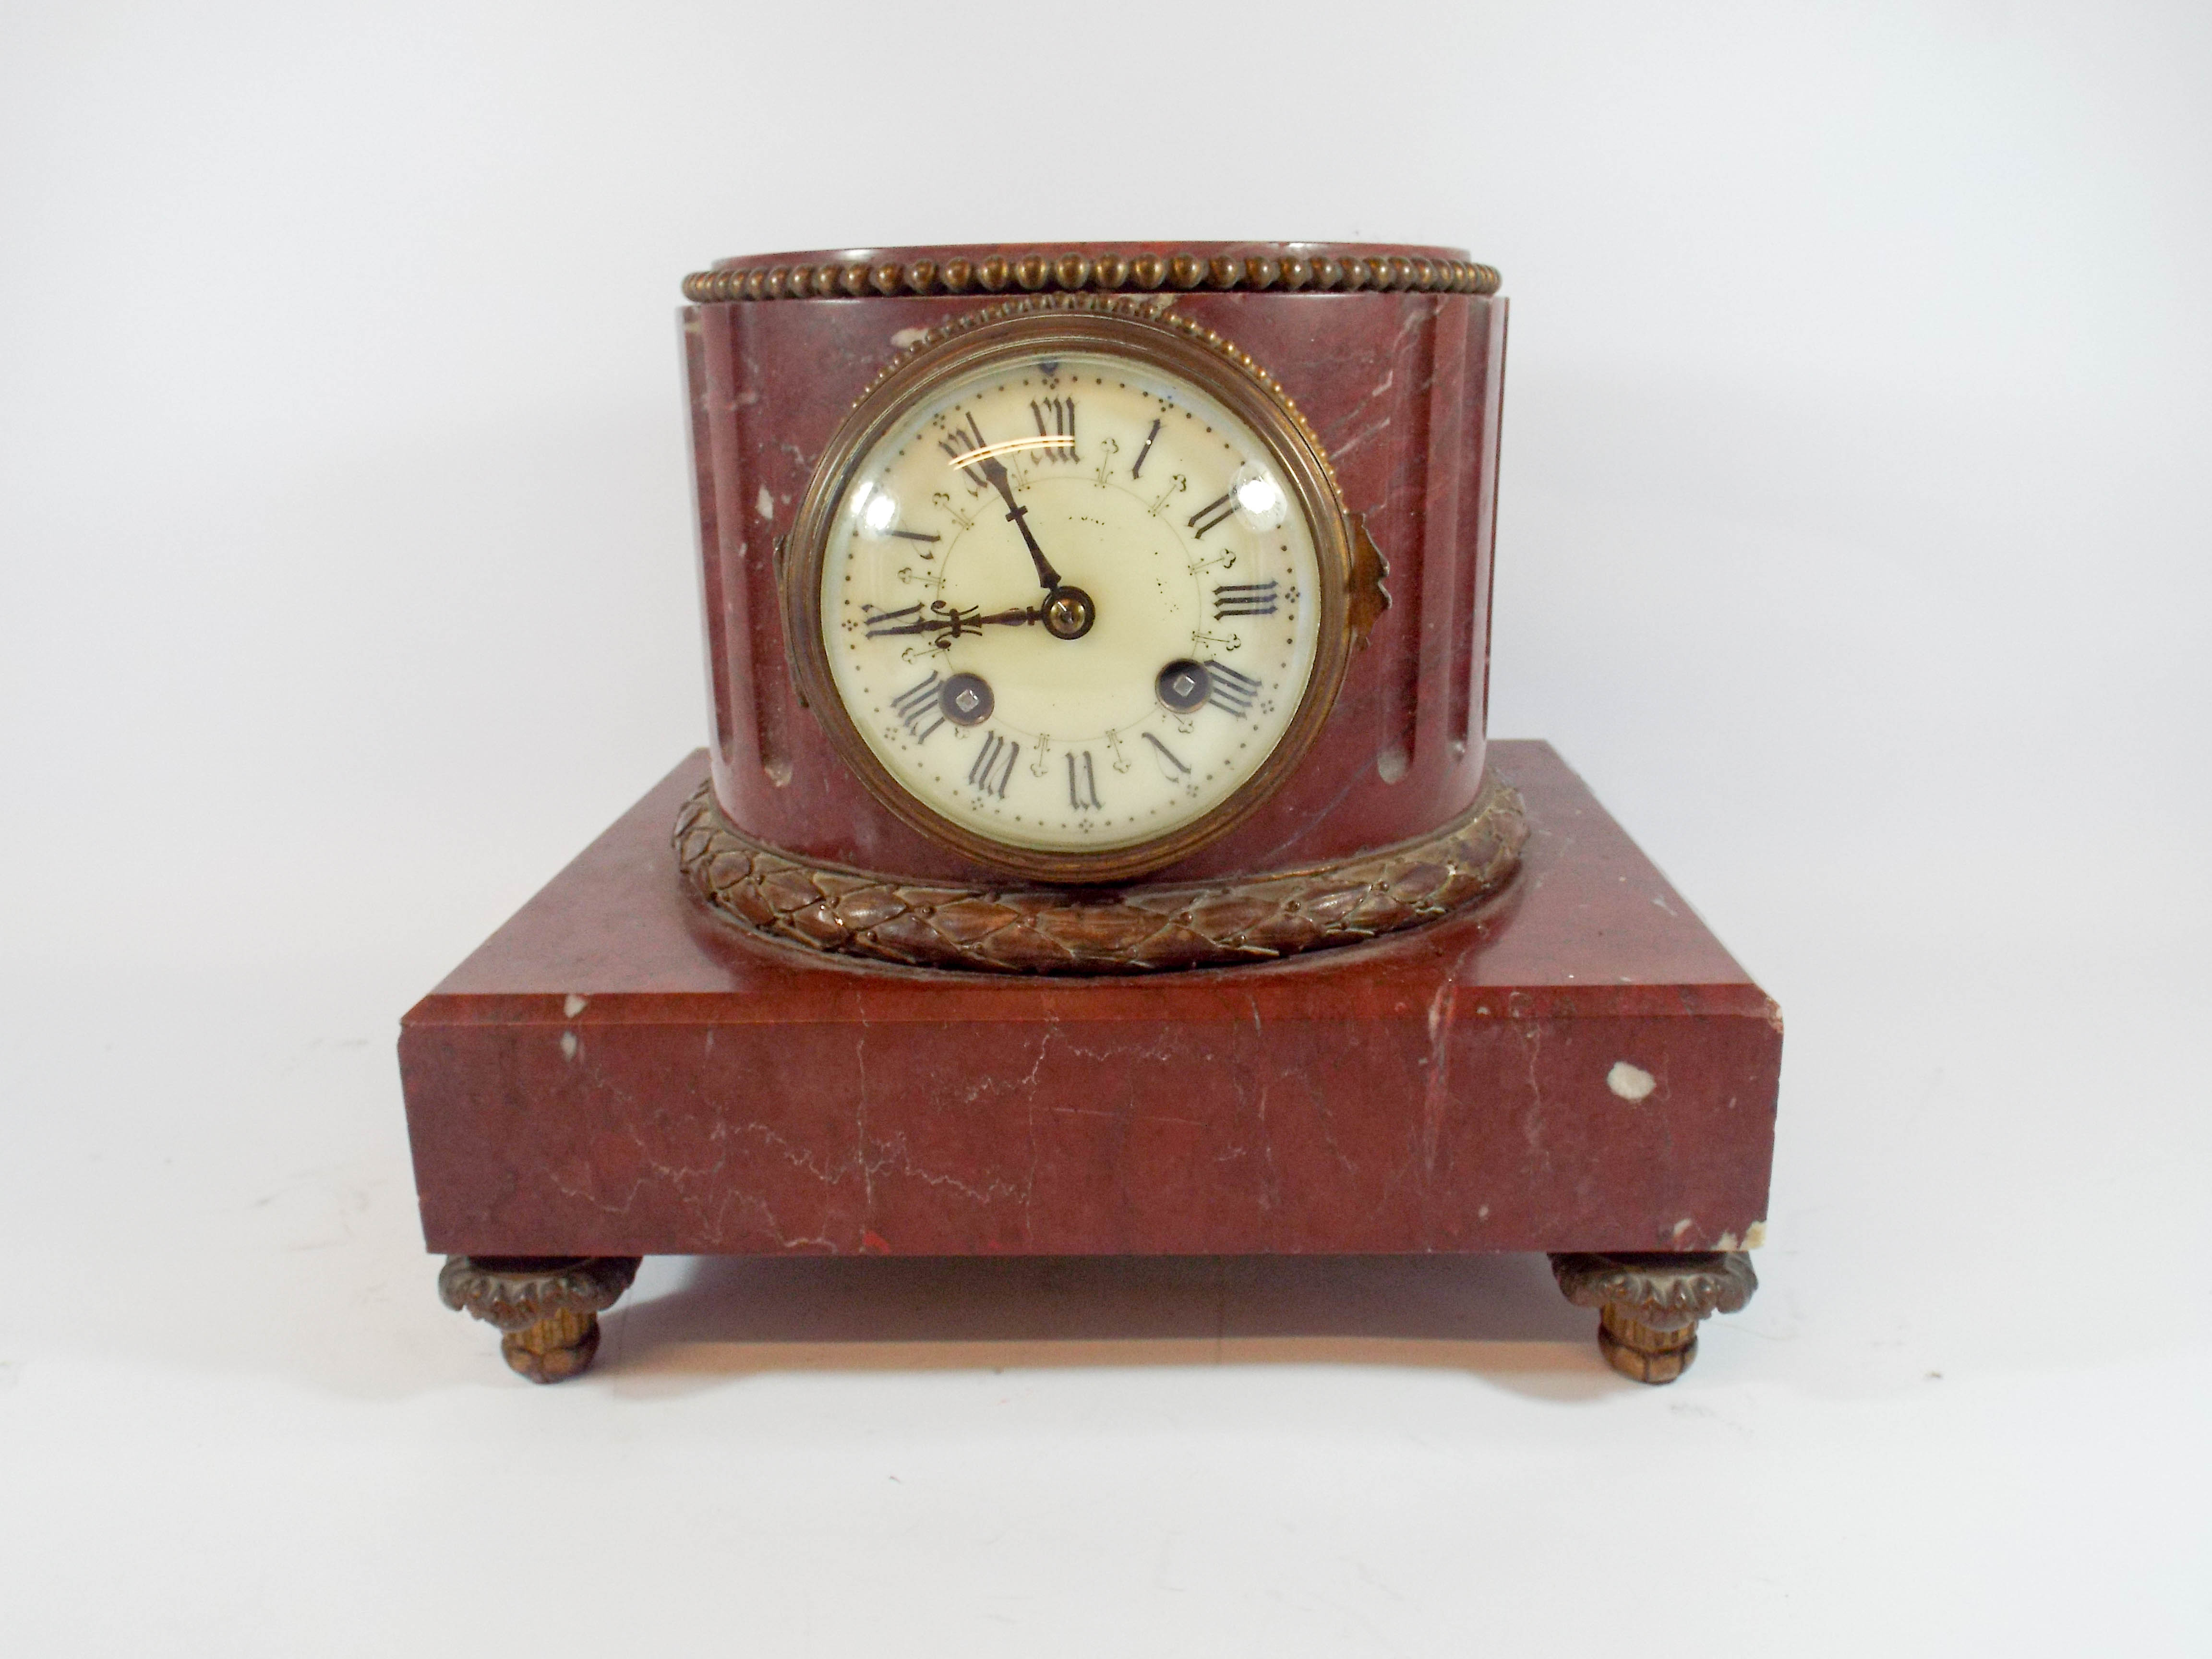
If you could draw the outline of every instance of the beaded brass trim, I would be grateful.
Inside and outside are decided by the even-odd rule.
[[[705,783],[678,811],[673,838],[683,879],[720,919],[775,939],[825,951],[916,966],[1006,974],[1131,974],[1256,962],[1355,943],[1435,920],[1499,891],[1516,871],[1527,828],[1518,793],[1491,778],[1468,814],[1429,837],[1316,868],[1188,883],[1146,884],[1104,892],[1012,884],[983,887],[886,875],[806,859],[762,845],[728,823]]]
[[[1340,259],[1332,257],[1206,257],[1188,253],[1131,255],[1032,252],[982,258],[735,267],[692,273],[681,284],[685,298],[697,304],[795,298],[849,298],[948,295],[1004,292],[1233,289],[1301,291],[1411,290],[1484,295],[1498,291],[1500,272],[1486,264],[1395,255]]]

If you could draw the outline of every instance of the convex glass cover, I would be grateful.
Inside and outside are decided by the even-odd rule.
[[[865,398],[826,455],[794,527],[786,581],[804,686],[871,790],[911,823],[989,861],[1052,879],[1115,879],[1181,857],[1255,807],[1318,728],[1343,673],[1348,531],[1325,461],[1281,394],[1216,343],[1142,315],[1043,312],[952,333],[900,364]]]

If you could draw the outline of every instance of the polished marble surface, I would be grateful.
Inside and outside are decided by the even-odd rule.
[[[1490,905],[1399,936],[1271,964],[1137,979],[1043,981],[879,967],[761,945],[705,915],[675,878],[668,827],[702,772],[703,757],[683,763],[407,1015],[400,1048],[426,1231],[432,1248],[476,1254],[868,1253],[889,1255],[1724,1249],[1755,1243],[1764,1220],[1782,1042],[1779,1013],[1548,744],[1500,744],[1493,763],[1526,799],[1532,832],[1516,883]]]

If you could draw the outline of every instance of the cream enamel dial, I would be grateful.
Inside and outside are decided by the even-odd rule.
[[[812,592],[814,632],[838,709],[881,773],[871,784],[911,820],[1012,867],[1073,879],[1143,866],[1145,848],[1168,854],[1255,804],[1254,789],[1301,717],[1310,729],[1330,626],[1341,630],[1340,523],[1315,496],[1314,468],[1178,366],[1085,341],[1048,337],[985,354],[907,398],[850,450],[832,498],[822,501]]]

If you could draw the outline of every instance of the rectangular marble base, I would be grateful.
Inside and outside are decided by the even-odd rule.
[[[1779,1013],[1547,744],[1493,744],[1488,765],[1524,794],[1532,831],[1519,877],[1490,907],[1408,934],[1276,964],[1133,980],[1018,980],[871,966],[758,944],[707,915],[679,884],[669,836],[678,806],[706,775],[703,752],[687,758],[405,1017],[398,1048],[426,1240],[433,1250],[475,1255],[1301,1253],[1729,1249],[1755,1244],[1766,1203],[1782,1038]]]

